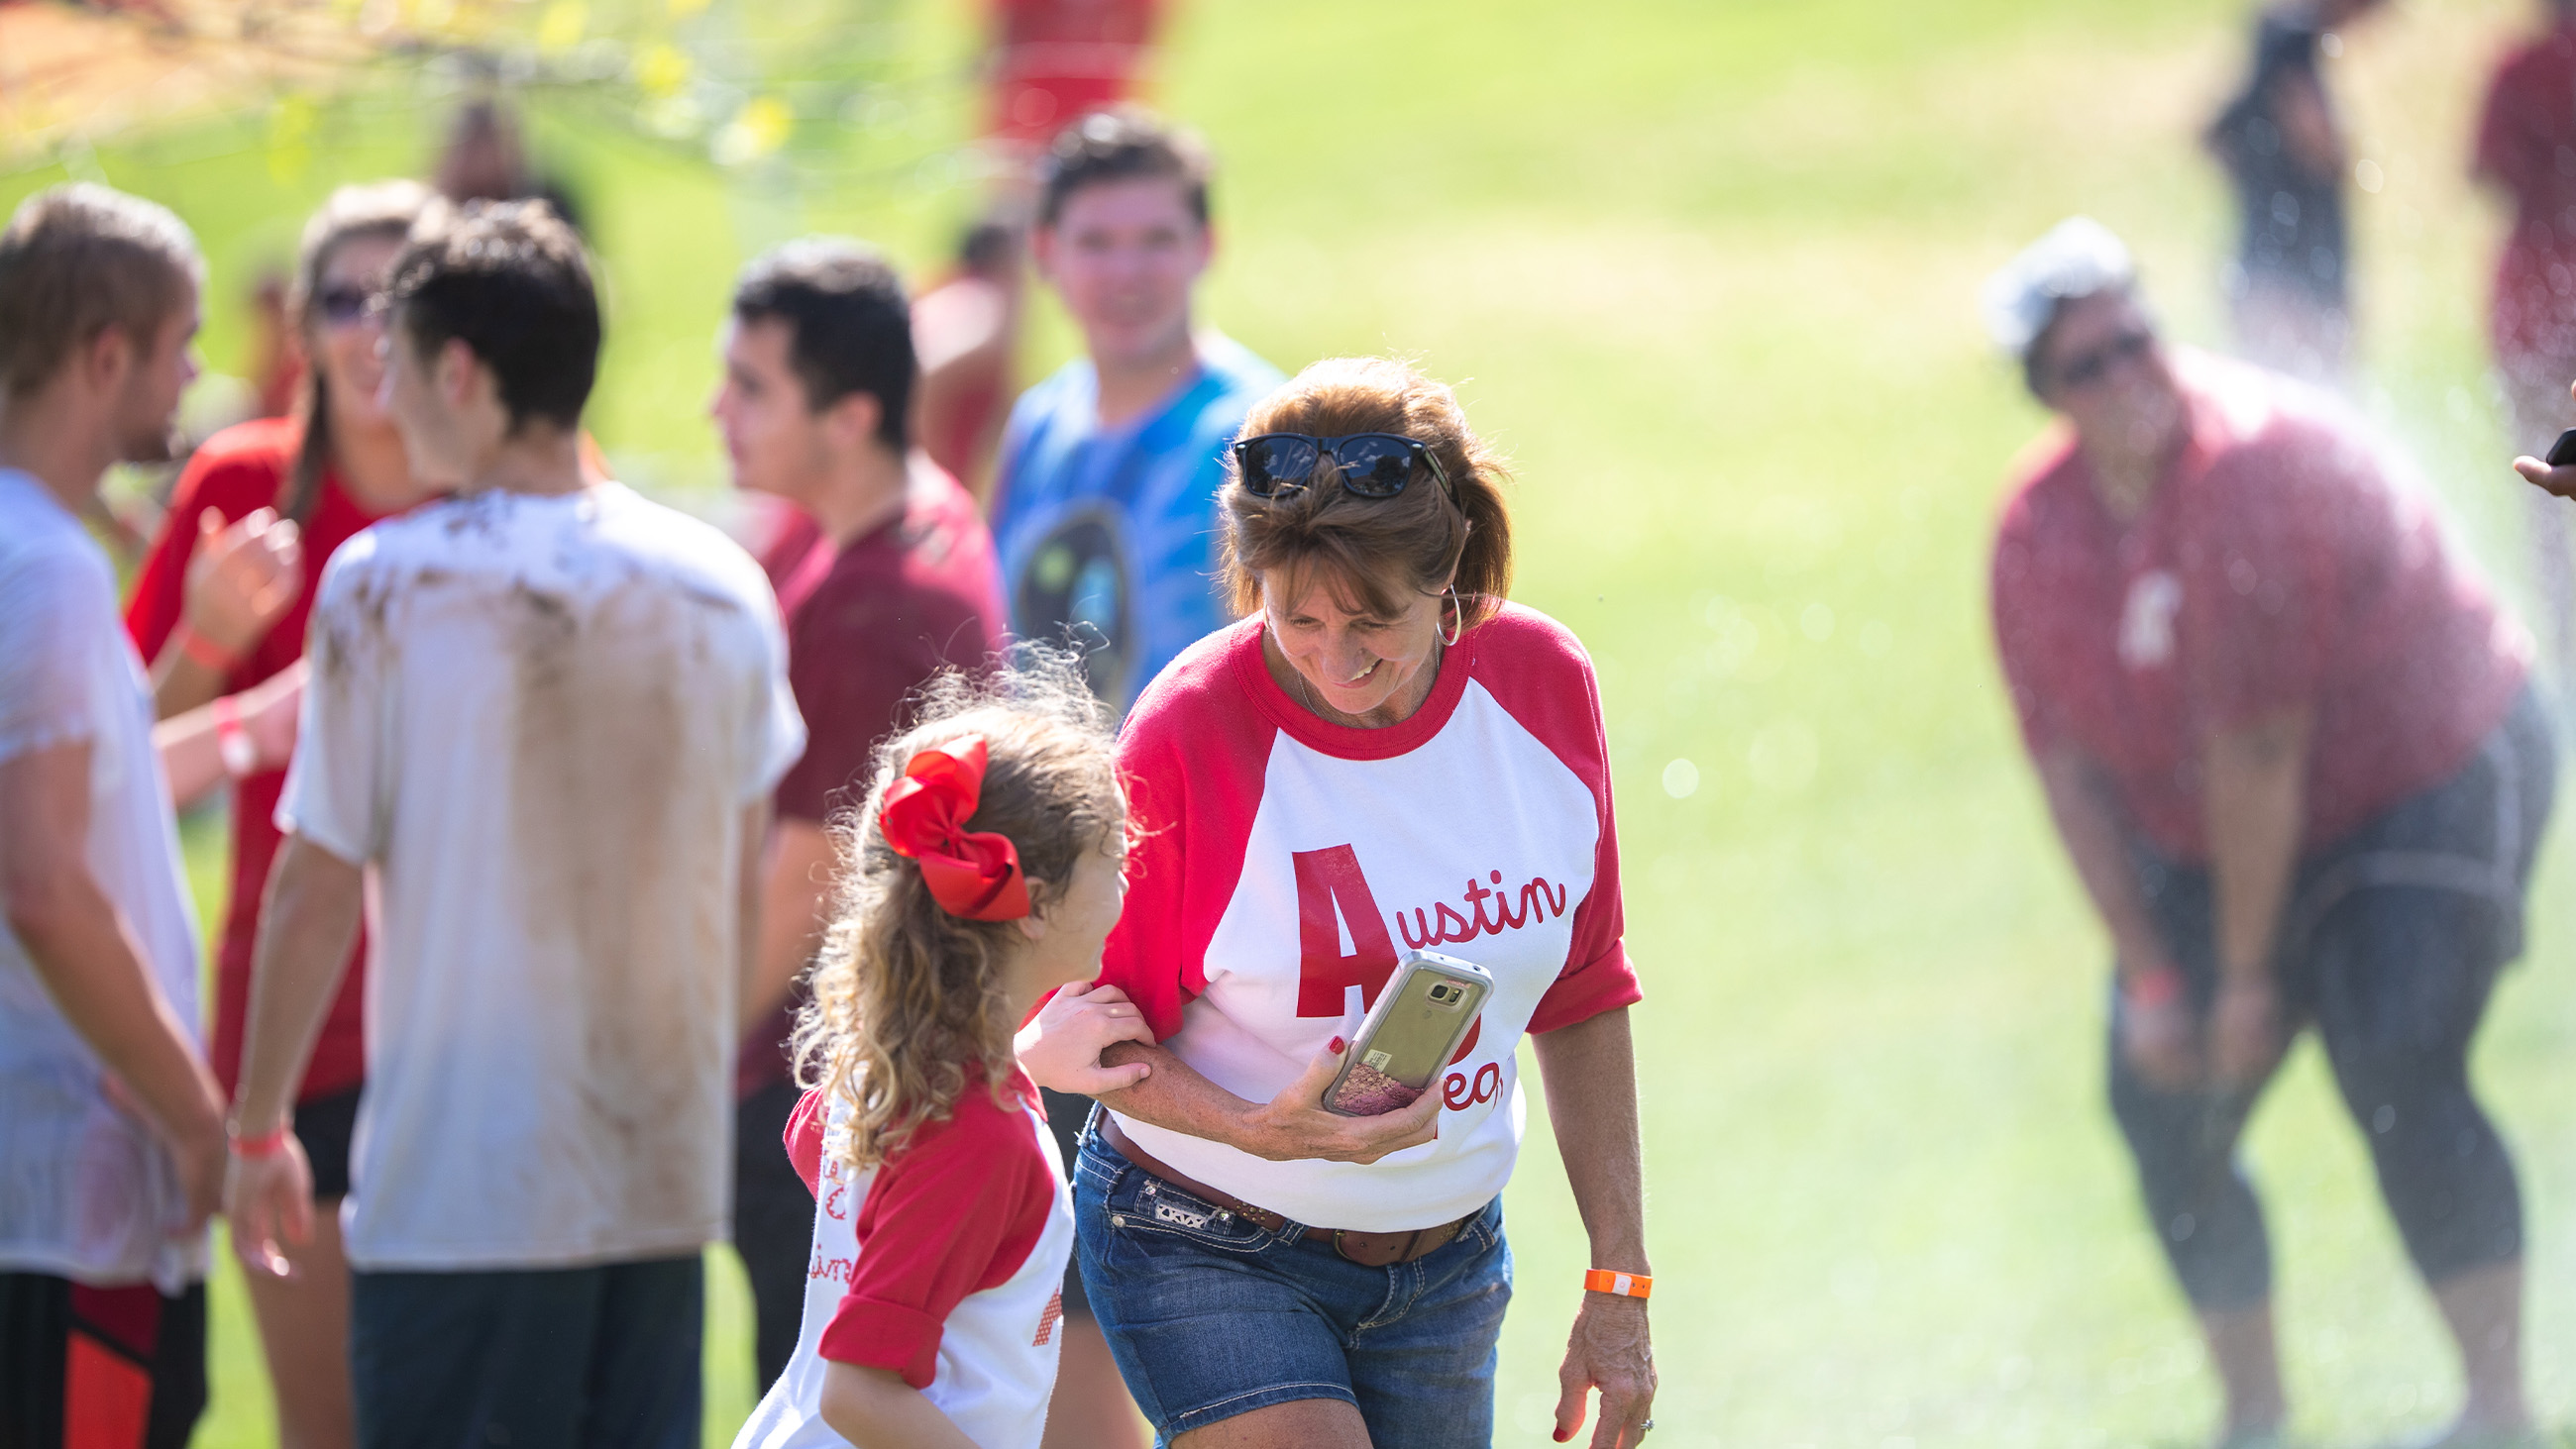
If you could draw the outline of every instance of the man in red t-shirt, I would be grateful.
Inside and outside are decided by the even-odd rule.
[[[2228,1440],[2274,1432],[2285,1415],[2270,1313],[2270,1258],[2258,1201],[2231,1159],[2244,1120],[2291,1034],[2312,1020],[2372,1150],[2389,1209],[2459,1341],[2468,1389],[2462,1438],[2527,1431],[2520,1365],[2521,1220],[2514,1165],[2468,1086],[2464,1060],[2499,969],[2521,952],[2522,896],[2555,778],[2552,734],[2527,680],[2529,644],[2443,537],[2428,503],[2396,477],[2388,452],[2323,394],[2240,365],[2166,348],[2137,295],[2126,249],[2081,218],[2048,234],[1988,285],[1989,324],[2061,423],[2026,458],[2002,519],[1993,564],[1993,614],[2006,679],[2057,826],[2117,949],[2110,1092],[2169,1260],[2198,1313],[2227,1394]]]
[[[966,490],[912,446],[908,420],[917,367],[908,305],[899,279],[884,259],[854,243],[820,239],[787,244],[754,261],[739,280],[722,340],[724,378],[712,406],[738,486],[792,503],[811,522],[790,527],[764,560],[787,621],[790,682],[810,737],[803,757],[780,783],[763,887],[757,981],[744,1006],[747,1032],[739,1073],[735,1238],[755,1293],[757,1362],[764,1391],[785,1366],[799,1338],[813,1202],[780,1148],[781,1134],[798,1098],[785,1050],[793,986],[820,942],[836,853],[825,822],[865,784],[875,744],[905,720],[907,696],[944,667],[980,668],[1001,644],[1004,611],[991,538]]]

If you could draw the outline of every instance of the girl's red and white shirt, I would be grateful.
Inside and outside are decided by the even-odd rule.
[[[850,1105],[814,1090],[801,1099],[785,1132],[786,1150],[818,1201],[802,1326],[796,1353],[737,1437],[734,1449],[795,1449],[846,1443],[820,1417],[826,1363],[838,1362],[896,1371],[982,1449],[1037,1449],[1060,1352],[1061,1285],[1073,1242],[1071,1207],[1057,1152],[1032,1083],[1015,1073],[1013,1106],[998,1106],[970,1069],[970,1085],[947,1120],[925,1124],[904,1147],[870,1170],[853,1172],[841,1159]]]
[[[1188,1176],[1306,1225],[1367,1231],[1411,1230],[1455,1219],[1493,1199],[1512,1173],[1524,1122],[1514,1052],[1523,1033],[1551,1031],[1642,999],[1625,946],[1610,775],[1596,679],[1572,633],[1539,613],[1510,604],[1448,649],[1429,699],[1407,720],[1382,730],[1336,726],[1295,703],[1267,671],[1258,616],[1206,637],[1161,674],[1128,716],[1119,747],[1136,830],[1123,917],[1108,942],[1101,979],[1126,991],[1162,1044],[1222,1088],[1264,1102],[1292,1082],[1335,1035],[1350,1037],[1407,948],[1430,949],[1482,965],[1497,982],[1475,1031],[1433,1087],[1446,1102],[1438,1139],[1369,1163],[1278,1162],[1119,1115],[1136,1144]]]

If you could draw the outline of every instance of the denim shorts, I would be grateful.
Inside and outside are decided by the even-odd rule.
[[[1267,1232],[1144,1172],[1091,1132],[1084,1139],[1074,1179],[1078,1261],[1094,1313],[1130,1389],[1164,1445],[1180,1434],[1271,1405],[1307,1399],[1337,1399],[1357,1406],[1375,1443],[1412,1449],[1482,1449],[1491,1442],[1497,1345],[1510,1290],[1511,1262],[1498,1198],[1478,1212],[1448,1244],[1412,1262],[1372,1268],[1346,1261],[1326,1242],[1305,1240],[1298,1224]]]

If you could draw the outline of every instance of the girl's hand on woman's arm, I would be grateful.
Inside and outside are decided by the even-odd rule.
[[[1150,1064],[1153,1073],[1140,1085],[1095,1096],[1120,1114],[1167,1129],[1225,1143],[1271,1161],[1324,1160],[1370,1163],[1398,1150],[1437,1139],[1441,1101],[1439,1091],[1427,1090],[1406,1108],[1373,1117],[1349,1117],[1325,1111],[1321,1101],[1341,1063],[1345,1044],[1337,1037],[1295,1080],[1267,1103],[1252,1103],[1216,1085],[1166,1049],[1134,1042],[1114,1044],[1101,1056],[1105,1064]]]
[[[977,1449],[970,1439],[942,1412],[892,1370],[826,1360],[820,1412],[828,1427],[859,1449]]]
[[[1139,1061],[1113,1067],[1100,1064],[1103,1050],[1121,1041],[1153,1044],[1153,1033],[1119,987],[1077,982],[1060,989],[1019,1032],[1014,1045],[1022,1068],[1043,1088],[1078,1095],[1100,1095],[1136,1085],[1152,1072],[1149,1064]]]

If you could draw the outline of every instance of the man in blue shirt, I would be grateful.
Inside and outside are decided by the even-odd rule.
[[[1061,640],[1069,629],[1085,648],[1094,691],[1121,711],[1180,650],[1230,619],[1218,592],[1216,494],[1224,478],[1224,454],[1251,403],[1283,382],[1281,373],[1231,340],[1193,324],[1193,292],[1212,255],[1206,155],[1195,139],[1134,108],[1090,114],[1057,136],[1044,163],[1033,258],[1083,333],[1087,352],[1020,397],[1006,430],[992,520],[1016,635],[1024,639]]]

